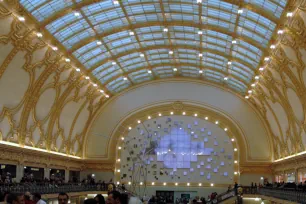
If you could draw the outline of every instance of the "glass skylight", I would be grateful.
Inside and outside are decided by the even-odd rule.
[[[113,0],[105,0],[100,2],[75,0],[19,0],[25,9],[33,15],[67,50],[89,71],[100,80],[101,84],[105,86],[108,91],[115,94],[133,85],[158,78],[164,78],[177,76],[192,77],[223,84],[238,92],[245,93],[253,79],[256,71],[260,65],[265,51],[268,47],[278,22],[287,4],[287,0],[242,0],[240,5],[226,1],[218,0],[203,1],[199,5],[196,0],[132,0],[120,1],[116,5]],[[226,76],[230,76],[226,83],[222,80]],[[243,13],[238,14],[238,9],[243,9]],[[178,71],[174,73],[173,69],[177,67]],[[112,65],[112,61],[116,61],[116,65]],[[206,70],[200,74],[199,70]],[[76,11],[80,15],[75,15]],[[152,72],[148,73],[149,68]]]

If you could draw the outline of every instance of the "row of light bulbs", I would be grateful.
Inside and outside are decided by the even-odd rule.
[[[258,81],[260,78],[259,76],[255,76],[255,78],[256,82],[251,84],[251,87],[254,88],[255,88],[258,82]],[[245,98],[248,99],[250,98],[252,93],[253,93],[253,90],[249,89],[251,90],[248,90],[248,94],[250,95],[246,95]],[[286,17],[290,18],[293,17],[293,12],[288,12],[286,15]],[[285,31],[281,29],[277,31],[277,34],[280,35],[284,34]],[[271,46],[270,44],[270,49],[273,50],[276,48],[277,44],[272,44]],[[264,61],[267,63],[270,61],[271,57],[266,57],[265,56]],[[259,70],[261,72],[263,72],[265,69],[265,67],[260,67]],[[266,65],[266,66],[267,67],[269,65]]]
[[[17,15],[18,20],[22,22],[26,22],[24,21],[26,20],[24,16],[19,16]],[[109,95],[106,94],[103,89],[99,89],[99,92],[103,94],[106,98],[109,98]],[[49,46],[54,51],[58,51],[58,47],[48,44]],[[35,33],[38,38],[42,38],[43,36],[44,35],[40,32],[37,32]],[[65,62],[69,63],[72,61],[68,58],[65,58]],[[78,72],[81,72],[81,69],[76,67],[75,66],[75,70]],[[91,82],[91,83],[94,87],[98,87],[99,86],[95,83]],[[85,76],[86,81],[87,80],[90,80],[90,77],[89,76]],[[74,13],[75,16],[79,16],[80,14],[77,12]]]

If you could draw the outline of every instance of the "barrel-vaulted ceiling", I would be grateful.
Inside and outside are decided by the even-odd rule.
[[[42,29],[48,30],[67,50],[71,54],[70,58],[77,60],[83,65],[82,71],[91,76],[95,75],[107,93],[115,94],[133,85],[160,78],[181,77],[191,77],[211,81],[222,84],[242,94],[246,94],[256,80],[262,66],[268,61],[267,55],[273,40],[273,36],[277,35],[277,30],[287,4],[287,0],[149,0],[100,0],[19,0],[24,8],[36,18]]]

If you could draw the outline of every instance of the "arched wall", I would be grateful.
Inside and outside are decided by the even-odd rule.
[[[239,129],[242,138],[240,138],[241,148],[245,148],[244,162],[254,162],[258,161],[265,162],[271,162],[272,158],[272,149],[267,130],[264,124],[254,110],[245,100],[231,92],[222,89],[199,81],[183,80],[180,79],[176,80],[162,80],[157,82],[153,82],[130,90],[114,98],[102,108],[97,117],[94,121],[87,134],[87,141],[84,155],[86,159],[96,159],[109,161],[114,159],[112,142],[116,142],[115,134],[116,130],[123,124],[128,125],[125,121],[130,116],[140,113],[147,108],[153,108],[165,104],[169,105],[176,101],[180,101],[189,105],[197,106],[198,110],[207,109],[215,112],[215,119],[217,119],[216,115],[222,115]],[[150,114],[157,114],[157,112],[153,112]],[[142,115],[142,117],[147,117],[147,115]],[[167,113],[170,113],[170,108]],[[135,117],[135,122],[138,120]]]

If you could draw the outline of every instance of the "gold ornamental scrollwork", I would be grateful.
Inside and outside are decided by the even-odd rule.
[[[182,102],[178,101],[177,101],[172,104],[172,108],[177,111],[183,110],[184,108],[184,104]]]

